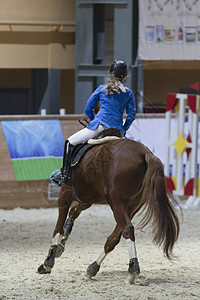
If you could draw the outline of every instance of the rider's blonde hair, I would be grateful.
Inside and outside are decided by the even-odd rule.
[[[106,94],[109,95],[107,94],[112,94],[116,93],[120,94],[121,92],[125,93],[126,92],[126,88],[123,84],[122,82],[126,82],[125,81],[127,77],[127,76],[124,77],[120,79],[115,77],[114,72],[111,72],[110,75],[111,76],[107,79],[108,83],[102,90],[107,90]]]

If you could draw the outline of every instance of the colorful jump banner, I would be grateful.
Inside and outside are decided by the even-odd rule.
[[[32,180],[43,180],[48,179],[51,172],[55,169],[60,169],[62,162],[62,158],[64,146],[64,141],[59,120],[27,120],[21,121],[1,121],[2,126],[11,158],[17,181]]]
[[[200,0],[144,0],[139,2],[139,49],[138,54],[140,59],[147,60],[200,60]]]

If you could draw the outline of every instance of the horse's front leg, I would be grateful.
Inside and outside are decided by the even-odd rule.
[[[51,272],[51,270],[53,267],[55,262],[55,258],[60,257],[65,249],[65,245],[72,230],[72,228],[74,224],[75,219],[79,216],[82,211],[90,207],[91,205],[92,204],[83,203],[79,203],[72,206],[70,210],[68,219],[66,220],[69,209],[72,202],[73,196],[72,198],[72,194],[70,198],[70,194],[69,192],[67,193],[61,194],[58,200],[59,211],[59,215],[56,226],[54,232],[52,242],[52,246],[50,247],[48,255],[44,262],[38,269],[38,273],[42,274],[46,274]],[[66,195],[66,197],[63,196]]]
[[[65,238],[63,241],[63,235],[62,237],[63,231],[67,237],[70,233],[73,225],[72,222],[69,225],[69,221],[66,227],[65,232],[64,231],[64,226],[67,216],[70,207],[73,201],[73,198],[70,192],[67,191],[67,187],[63,185],[61,188],[58,200],[59,214],[58,218],[54,232],[52,242],[52,244],[49,250],[47,257],[42,265],[39,266],[38,270],[37,270],[39,274],[46,274],[51,273],[51,269],[53,268],[55,262],[55,258],[60,256],[64,250],[64,245],[65,243],[67,238]]]
[[[62,256],[61,255],[64,250],[65,246],[65,245],[67,241],[70,234],[71,234],[72,228],[74,224],[75,219],[78,218],[78,217],[82,211],[90,207],[91,205],[92,204],[82,203],[77,203],[77,204],[72,206],[69,212],[69,216],[68,219],[67,219],[63,229],[63,234],[61,235],[58,230],[58,229],[57,225],[54,233],[53,243],[57,245],[58,245],[58,247],[56,253],[56,257]]]
[[[108,253],[112,251],[119,242],[121,237],[121,230],[119,226],[117,224],[114,230],[110,236],[108,237],[106,242],[104,246],[104,249],[97,259],[91,264],[89,266],[87,269],[87,276],[91,278],[92,277],[96,276],[97,272],[98,272],[103,261],[106,257]]]

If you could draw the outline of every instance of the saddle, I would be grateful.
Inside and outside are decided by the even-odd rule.
[[[115,140],[121,138],[121,132],[119,129],[111,128],[107,128],[101,132],[93,139],[89,139],[87,143],[84,143],[76,145],[73,150],[71,156],[71,167],[73,167],[77,165],[88,151],[92,148],[100,144],[106,143],[112,140]]]
[[[81,160],[86,153],[92,148],[96,145],[92,145],[85,143],[81,143],[83,144],[79,144],[75,146],[72,152],[71,157],[71,167],[73,167],[77,165]]]
[[[121,131],[119,129],[113,128],[107,128],[98,134],[95,138],[91,139],[88,140],[88,144],[95,145],[105,143],[109,141],[114,140],[121,138]]]

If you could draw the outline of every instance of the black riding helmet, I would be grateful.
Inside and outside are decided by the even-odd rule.
[[[110,71],[110,73],[114,73],[115,77],[118,79],[122,79],[127,76],[128,72],[127,64],[124,61],[120,60],[114,60],[113,64],[110,67],[109,73]]]

